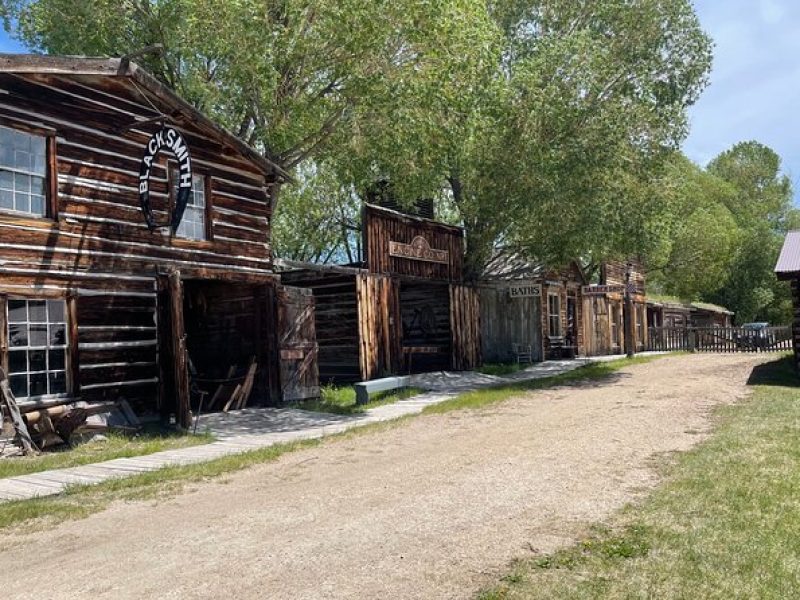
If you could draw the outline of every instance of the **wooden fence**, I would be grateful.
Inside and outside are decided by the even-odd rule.
[[[769,327],[758,330],[735,327],[681,328],[660,327],[648,329],[648,351],[677,351],[682,350],[708,352],[764,352],[787,351],[792,349],[792,341],[791,328],[787,326],[781,327]]]

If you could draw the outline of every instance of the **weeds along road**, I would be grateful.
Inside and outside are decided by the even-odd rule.
[[[121,503],[83,520],[67,522],[47,531],[0,535],[0,570],[4,595],[9,598],[219,598],[469,598],[513,559],[570,544],[590,523],[601,520],[657,483],[657,459],[665,453],[684,450],[701,441],[711,425],[711,408],[747,395],[746,379],[754,365],[775,358],[769,355],[682,355],[630,367],[604,381],[529,393],[486,409],[417,418],[390,429],[325,443],[193,488],[167,500]]]

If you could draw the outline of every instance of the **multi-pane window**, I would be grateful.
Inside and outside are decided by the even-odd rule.
[[[7,315],[9,348],[8,355],[9,378],[12,391],[17,398],[28,398],[67,393],[66,372],[67,334],[66,319],[66,303],[62,300],[40,300],[8,299],[8,317]]]
[[[44,137],[30,134],[5,127],[0,127],[0,210],[11,211],[39,216],[46,216],[46,202],[47,158],[46,141]]]
[[[550,336],[561,336],[560,298],[559,294],[548,294],[548,330]]]
[[[201,175],[193,175],[192,180],[192,190],[181,222],[177,230],[176,235],[187,239],[198,240],[206,240],[206,201],[205,178]],[[172,173],[172,180],[174,187],[174,193],[176,198],[178,191],[179,175],[176,169]]]

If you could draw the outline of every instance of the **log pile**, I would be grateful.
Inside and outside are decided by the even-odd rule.
[[[31,408],[26,412],[18,405],[9,385],[5,372],[0,367],[0,424],[2,428],[0,439],[0,456],[38,454],[42,448],[71,443],[75,436],[103,432],[112,429],[120,431],[134,432],[140,428],[141,424],[126,401],[91,403],[80,401]]]

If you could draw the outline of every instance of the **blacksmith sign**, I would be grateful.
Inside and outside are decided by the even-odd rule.
[[[146,145],[145,152],[140,165],[139,188],[139,198],[142,211],[148,227],[151,231],[159,227],[155,220],[150,203],[150,175],[154,164],[160,151],[165,148],[173,154],[178,164],[178,190],[176,199],[168,224],[174,234],[177,230],[192,192],[192,168],[190,152],[187,143],[179,131],[169,126],[163,126],[160,130],[154,133]]]
[[[413,260],[447,264],[449,263],[449,252],[445,250],[433,249],[425,238],[421,236],[417,236],[408,244],[392,241],[389,242],[389,255],[391,256]]]
[[[511,299],[528,297],[537,297],[541,295],[541,287],[538,283],[533,285],[529,285],[509,286],[508,289],[509,296]]]

